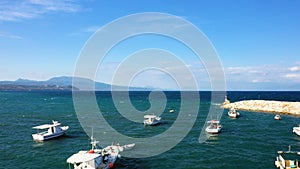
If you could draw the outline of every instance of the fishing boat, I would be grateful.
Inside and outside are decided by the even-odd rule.
[[[209,120],[211,121],[207,121],[207,126],[205,130],[207,133],[212,134],[216,134],[220,132],[222,127],[220,124],[220,121],[216,120]]]
[[[274,116],[275,121],[276,120],[281,120],[281,116],[277,114]]]
[[[278,151],[278,156],[276,157],[275,164],[276,167],[282,169],[300,169],[300,152],[298,151],[291,151],[291,146],[289,146],[289,150],[287,151]]]
[[[148,125],[152,126],[155,125],[159,124],[161,121],[161,117],[154,115],[145,115],[144,118],[144,124],[145,126]]]
[[[132,148],[136,145],[134,144],[135,143],[122,146],[121,147],[118,143],[117,145],[113,145],[113,144],[102,149],[98,149],[96,146],[98,142],[99,141],[94,141],[93,137],[91,137],[92,142],[91,140],[92,149],[88,151],[79,151],[78,153],[74,154],[67,159],[67,163],[72,164],[73,164],[74,169],[108,169],[113,168],[116,161],[120,156],[120,154],[119,153],[125,150],[133,149]]]
[[[300,136],[300,125],[299,123],[298,127],[293,127],[293,133],[298,134],[296,135]]]
[[[235,108],[231,108],[228,112],[228,116],[232,118],[236,118],[240,116],[240,113],[236,111],[236,109]]]
[[[69,128],[68,126],[61,126],[61,123],[59,123],[56,121],[52,120],[52,123],[54,124],[45,124],[33,127],[33,129],[37,129],[38,131],[37,133],[33,134],[32,133],[33,140],[38,141],[43,141],[58,137],[64,135],[65,133]],[[42,132],[39,130],[43,130]]]

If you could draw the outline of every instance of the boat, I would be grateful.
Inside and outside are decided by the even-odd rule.
[[[240,116],[240,113],[236,111],[236,109],[235,108],[231,108],[228,112],[228,116],[232,118],[236,118]]]
[[[38,141],[43,141],[51,139],[64,135],[65,133],[69,128],[69,126],[61,126],[61,123],[60,123],[56,121],[52,120],[52,123],[54,124],[45,124],[33,127],[33,129],[37,129],[38,131],[37,133],[33,134],[32,133],[33,140]],[[40,130],[43,130],[41,133]]]
[[[221,132],[222,125],[221,127],[220,122],[221,121],[215,120],[209,120],[211,121],[207,121],[207,126],[205,130],[207,133],[212,134],[216,134]]]
[[[276,120],[281,120],[281,116],[277,114],[274,116],[275,121]]]
[[[300,152],[298,151],[291,151],[291,146],[289,146],[289,150],[287,151],[278,151],[278,156],[276,157],[275,164],[276,167],[282,169],[300,169]]]
[[[300,136],[300,125],[299,123],[298,127],[293,127],[293,133],[298,134],[296,135]]]
[[[144,118],[144,124],[145,126],[148,125],[152,126],[155,125],[159,124],[161,121],[161,117],[154,115],[145,115]]]
[[[135,143],[122,146],[118,145],[120,144],[115,145],[113,144],[102,149],[97,148],[96,146],[98,142],[99,141],[94,141],[93,137],[91,137],[92,142],[91,140],[92,149],[87,151],[79,151],[78,153],[74,154],[67,159],[67,163],[72,164],[73,164],[74,169],[108,169],[113,168],[116,161],[120,156],[120,154],[119,153],[125,150],[133,149],[132,148],[136,145],[134,144]]]

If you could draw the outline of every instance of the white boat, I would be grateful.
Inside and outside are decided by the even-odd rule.
[[[52,120],[53,124],[46,124],[33,127],[33,129],[37,129],[38,131],[37,133],[33,134],[32,133],[33,140],[38,141],[43,141],[58,137],[64,135],[66,131],[67,131],[69,127],[67,126],[61,126],[61,123],[59,123],[56,121]],[[39,130],[43,130],[42,132]]]
[[[281,120],[281,116],[277,114],[274,116],[275,121],[276,120]]]
[[[144,118],[144,124],[145,126],[148,125],[152,126],[155,125],[159,124],[161,121],[161,117],[154,115],[145,115]]]
[[[278,151],[278,156],[276,157],[275,164],[276,167],[282,169],[300,169],[300,152],[298,151],[291,151],[290,148],[291,149],[289,145],[289,150],[288,151]]]
[[[240,113],[235,110],[237,109],[231,108],[228,112],[228,116],[232,118],[236,118],[240,116]]]
[[[128,144],[123,146],[118,145],[120,144],[115,145],[113,144],[102,149],[101,153],[102,159],[102,160],[103,166],[102,164],[103,169],[106,169],[113,168],[114,164],[119,157],[121,157],[121,155],[119,153],[125,150],[131,150],[135,145],[133,142],[132,144]],[[101,169],[101,166],[100,167]]]
[[[293,127],[293,133],[298,134],[296,135],[300,136],[300,125],[299,123],[298,127]]]
[[[222,127],[220,124],[220,121],[216,120],[209,120],[211,121],[207,121],[207,125],[206,129],[205,129],[207,133],[212,134],[216,134],[220,132]]]
[[[174,113],[176,111],[174,109],[170,109],[169,111],[170,113]]]
[[[97,149],[96,146],[98,142],[97,141],[93,141],[93,136],[91,141],[92,147],[92,149],[88,151],[79,151],[78,153],[74,154],[67,159],[67,163],[72,164],[73,164],[74,168],[75,169],[108,169],[113,168],[114,164],[120,155],[119,153],[125,150],[131,149],[136,145],[134,144],[130,144],[123,146],[118,145],[120,144],[108,146],[102,149]]]

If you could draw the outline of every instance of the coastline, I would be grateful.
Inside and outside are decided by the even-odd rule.
[[[284,114],[288,114],[293,115],[300,116],[300,102],[292,102],[282,101],[262,100],[245,100],[232,103],[230,103],[227,99],[222,105],[223,108],[228,109],[234,108],[238,110],[253,111],[258,112],[258,111],[262,112],[275,113]]]

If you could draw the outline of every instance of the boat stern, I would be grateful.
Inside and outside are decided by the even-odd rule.
[[[63,126],[60,128],[64,131],[67,131],[69,128],[69,126]]]

